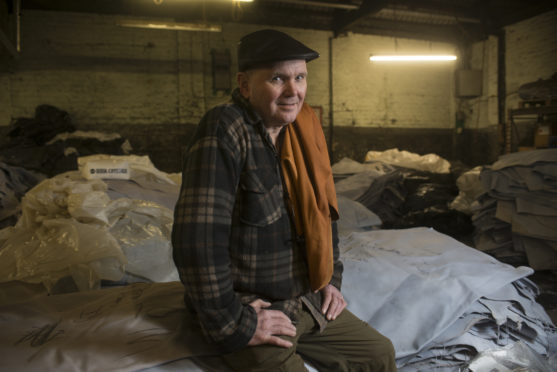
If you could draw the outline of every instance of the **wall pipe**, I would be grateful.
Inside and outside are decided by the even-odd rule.
[[[15,9],[16,31],[16,40],[15,44],[12,39],[12,38],[8,35],[12,33],[10,31],[7,35],[0,27],[0,44],[3,44],[4,46],[13,57],[17,59],[19,56],[19,46],[18,48],[19,43],[17,34],[19,34],[19,17],[18,19],[19,12],[20,0],[16,0],[15,5]],[[12,27],[10,24],[10,28]]]
[[[328,38],[329,46],[329,142],[329,154],[331,163],[334,162],[333,157],[333,132],[334,124],[333,126],[334,118],[334,109],[333,86],[333,42],[334,36]]]
[[[18,53],[21,52],[21,0],[16,0],[15,15],[16,13],[16,49]]]
[[[504,153],[510,153],[512,149],[512,143],[511,124],[506,122],[506,44],[505,30],[501,28],[497,34],[498,39],[497,42],[497,91],[498,113],[498,120],[499,126],[505,129],[504,135],[505,137],[504,143],[505,143]]]

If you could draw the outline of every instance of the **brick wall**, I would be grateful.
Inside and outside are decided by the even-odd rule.
[[[241,35],[264,27],[224,24],[222,33],[180,32],[116,27],[117,17],[104,15],[26,11],[23,18],[22,31],[22,54],[13,72],[0,74],[2,105],[0,112],[0,125],[6,125],[11,117],[29,116],[38,104],[48,103],[68,111],[79,123],[125,123],[142,124],[165,123],[196,123],[208,108],[226,99],[227,93],[212,91],[211,50],[229,50],[232,58],[232,72],[236,71],[236,44]],[[334,125],[345,126],[429,127],[446,128],[450,123],[452,67],[426,66],[419,67],[374,65],[369,61],[369,55],[378,51],[455,50],[452,46],[411,40],[350,34],[333,40],[334,96]],[[298,29],[282,29],[321,53],[321,57],[309,64],[308,103],[323,107],[325,126],[329,119],[329,32]],[[231,73],[231,84],[235,85],[235,74]]]
[[[509,26],[505,28],[506,106],[509,109],[518,107],[518,89],[521,85],[541,79],[547,79],[557,72],[557,9]],[[498,125],[497,106],[497,47],[498,39],[493,36],[484,41],[473,44],[467,57],[470,68],[483,70],[483,93],[480,97],[462,101],[467,112],[467,119],[466,126],[472,129],[483,128]]]
[[[369,57],[373,54],[400,54],[455,53],[455,46],[447,44],[379,36],[352,34],[334,40],[333,49],[335,126],[364,126],[390,128],[449,128],[453,122],[453,91],[452,86],[455,63],[388,63],[370,62]]]
[[[521,85],[541,79],[547,79],[557,72],[557,9],[509,26],[505,28],[505,62],[506,106],[507,110],[519,107],[518,89]],[[497,88],[498,80],[497,49],[498,39],[493,36],[484,41],[476,43],[468,49],[467,62],[470,68],[483,70],[483,92],[481,96],[476,98],[457,100],[457,107],[465,112],[466,118],[465,127],[469,130],[487,133],[492,142],[485,143],[490,148],[477,148],[483,151],[490,150],[492,159],[502,152],[497,126],[498,122],[498,95]],[[535,127],[535,119],[517,120],[513,131],[515,138],[516,145],[523,146],[532,146],[533,142],[532,138]]]
[[[125,28],[116,25],[118,17],[103,15],[33,11],[26,11],[22,20],[22,52],[18,61],[11,61],[7,54],[0,54],[0,61],[4,68],[0,68],[0,125],[7,125],[13,117],[30,117],[37,105],[47,103],[68,111],[76,123],[91,124],[127,123],[132,124],[197,123],[207,109],[227,99],[228,93],[221,91],[214,92],[211,65],[211,50],[229,50],[231,54],[231,85],[235,86],[236,46],[240,36],[263,27],[225,24],[221,33],[187,32]],[[328,32],[282,29],[322,52],[322,57],[309,66],[310,76],[308,102],[328,109]]]
[[[547,79],[557,72],[557,9],[507,27],[506,28],[507,51],[506,58],[506,66],[507,108],[517,108],[519,98],[517,92],[519,87],[523,84],[541,79]]]
[[[116,26],[116,16],[25,11],[22,26],[22,54],[18,61],[13,61],[5,52],[0,54],[0,125],[8,125],[13,117],[31,117],[37,105],[47,103],[68,111],[79,128],[99,127],[126,132],[137,139],[144,133],[149,140],[141,148],[147,148],[152,139],[152,152],[163,156],[151,133],[165,139],[163,148],[179,148],[179,143],[171,144],[174,137],[184,140],[182,126],[195,125],[208,108],[229,98],[227,92],[212,90],[211,50],[229,50],[231,55],[231,85],[235,87],[236,45],[240,36],[265,26],[224,24],[222,33],[184,32],[123,28]],[[330,40],[330,32],[298,29],[282,29],[321,53],[321,57],[308,65],[309,74],[307,102],[323,109],[323,123],[326,128],[330,126],[329,53],[332,44],[333,88],[333,120],[338,136],[337,149],[344,148],[348,154],[355,148],[362,149],[353,157],[362,158],[366,150],[393,147],[410,150],[416,148],[420,153],[435,152],[451,158],[469,160],[470,146],[482,146],[476,153],[489,163],[498,153],[497,143],[492,143],[486,150],[486,139],[496,139],[497,109],[497,41],[494,37],[471,46],[467,56],[468,67],[484,70],[483,96],[470,100],[456,100],[454,94],[454,72],[462,62],[441,64],[397,65],[374,64],[369,61],[370,54],[418,52],[455,53],[455,46],[448,44],[370,35],[350,34]],[[517,87],[524,82],[549,77],[555,69],[556,11],[507,27],[507,84],[510,105]],[[455,110],[466,111],[466,134],[455,137],[453,131]],[[352,128],[370,128],[359,136],[351,136]],[[416,138],[432,147],[417,146]],[[434,131],[436,141],[427,140]],[[178,133],[177,137],[164,135],[168,133]],[[473,136],[470,131],[480,131]]]

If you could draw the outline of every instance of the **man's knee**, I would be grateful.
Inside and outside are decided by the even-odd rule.
[[[393,345],[390,339],[382,335],[379,336],[382,336],[378,338],[372,348],[371,354],[375,356],[386,356],[390,357],[394,360],[395,354],[395,350]]]
[[[256,346],[249,346],[241,350],[232,353],[226,354],[222,356],[223,361],[234,371],[270,372],[301,371],[305,371],[304,363],[301,357],[295,353],[295,348],[284,348],[265,344]]]
[[[349,362],[350,366],[349,371],[382,371],[387,372],[396,371],[395,354],[395,349],[391,340],[383,335],[373,328],[368,326],[368,342],[365,343],[365,349],[361,355],[363,357],[353,364]]]
[[[393,372],[397,370],[396,366],[395,357],[395,350],[393,345],[391,341],[386,336],[381,335],[370,349],[370,359],[369,363],[370,369],[364,369],[362,370],[376,371],[389,372]]]

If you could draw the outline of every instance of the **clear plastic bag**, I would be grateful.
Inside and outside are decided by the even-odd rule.
[[[61,279],[71,278],[78,290],[99,288],[101,280],[120,281],[126,272],[145,281],[169,281],[178,280],[178,274],[173,262],[170,235],[173,218],[172,211],[153,202],[126,198],[111,200],[107,194],[107,185],[100,179],[85,180],[79,172],[75,171],[59,175],[44,181],[28,192],[22,200],[22,215],[15,227],[0,230],[0,283],[16,280],[29,283],[42,283],[50,292]]]
[[[487,350],[478,354],[468,365],[469,370],[473,372],[495,371],[506,372],[549,372],[554,371],[547,360],[530,348],[524,343],[520,341],[499,349]]]

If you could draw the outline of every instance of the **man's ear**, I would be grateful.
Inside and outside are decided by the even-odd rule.
[[[244,72],[238,72],[237,75],[237,81],[240,92],[244,98],[249,99],[249,78],[248,73]]]

